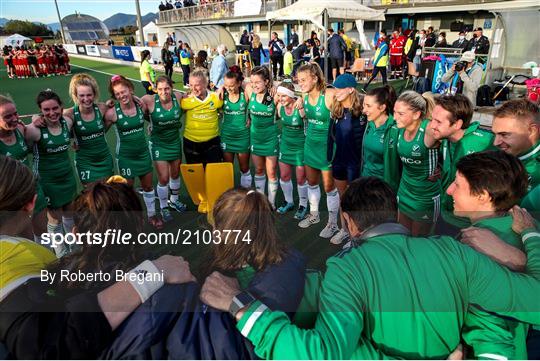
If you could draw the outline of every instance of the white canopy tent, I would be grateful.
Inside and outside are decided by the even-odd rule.
[[[20,46],[24,45],[24,42],[30,42],[33,40],[29,38],[18,34],[14,34],[10,36],[6,37],[3,44],[8,45],[15,47],[16,46]]]
[[[355,21],[360,35],[360,41],[364,49],[369,49],[369,44],[365,36],[363,29],[363,21],[385,21],[384,11],[372,9],[362,4],[360,0],[299,0],[287,7],[274,11],[268,12],[266,18],[269,23],[269,31],[271,34],[271,25],[272,21],[309,21],[319,28],[323,29],[323,44],[327,43],[327,30],[331,21]],[[327,75],[328,62],[325,59],[324,71]]]

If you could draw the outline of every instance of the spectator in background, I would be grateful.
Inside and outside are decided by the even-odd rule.
[[[311,41],[312,46],[311,51],[311,53],[310,62],[314,62],[318,64],[321,68],[323,68],[322,63],[320,48],[321,44],[318,38],[316,38]]]
[[[327,46],[329,57],[329,67],[332,71],[332,79],[336,79],[339,71],[339,74],[344,74],[344,69],[343,67],[344,63],[344,53],[347,47],[347,46],[343,38],[334,33],[333,29],[329,27],[328,31],[328,39]]]
[[[296,69],[301,65],[302,65],[302,61],[305,55],[305,54],[309,54],[313,46],[310,40],[306,40],[292,51],[292,54],[294,63],[293,68],[292,74],[294,77],[296,73]]]
[[[169,49],[169,44],[171,43],[166,42],[163,47],[161,51],[161,60],[164,67],[165,73],[165,75],[171,79],[172,82],[173,68],[174,62],[172,53]]]
[[[208,52],[205,50],[200,50],[197,54],[195,61],[194,61],[196,69],[197,68],[201,68],[208,69]]]
[[[365,91],[373,79],[381,72],[384,86],[387,84],[387,74],[386,72],[389,60],[389,47],[386,32],[385,30],[382,30],[379,35],[379,39],[383,39],[382,40],[373,58],[374,71],[373,71],[372,75],[368,81],[363,87],[364,91]]]
[[[174,8],[170,0],[168,0],[166,6],[166,10],[170,10],[174,9]]]
[[[437,37],[432,26],[430,26],[427,31],[426,34],[426,38],[424,46],[427,47],[432,47],[436,44],[437,40]]]
[[[177,60],[177,64],[180,64],[180,51],[181,51],[183,46],[183,42],[180,40],[179,39],[177,46],[175,46],[174,51],[175,56],[176,54]]]
[[[391,69],[391,73],[390,78],[392,79],[396,77],[401,74],[403,58],[404,46],[405,46],[406,38],[402,35],[395,29],[392,34],[392,38],[390,41],[389,49]]]
[[[166,10],[166,6],[162,3],[164,2],[162,0],[159,6],[159,11],[164,11]]]
[[[188,43],[183,43],[182,45],[182,49],[180,52],[180,61],[183,73],[183,81],[184,87],[189,87],[189,79],[191,64],[191,60],[193,57],[192,52],[190,48]]]
[[[451,94],[463,94],[472,102],[473,106],[476,106],[477,93],[483,74],[483,70],[481,66],[475,63],[475,54],[471,51],[465,51],[458,62],[454,63],[452,67],[442,76],[441,81],[444,82],[450,82],[451,90]],[[456,63],[466,64],[466,67],[462,67],[461,70],[456,70]]]
[[[256,66],[260,66],[261,64],[261,53],[263,50],[262,44],[258,35],[253,35],[253,41],[251,42],[250,51],[251,57],[253,64],[254,68]]]
[[[436,43],[434,47],[439,48],[447,48],[448,46],[446,38],[446,32],[440,32]]]
[[[459,35],[457,40],[453,42],[452,47],[454,48],[458,48],[462,49],[462,51],[468,47],[468,43],[469,43],[465,36],[465,32],[460,30]]]
[[[183,2],[182,4],[181,0],[176,0],[175,4],[174,4],[176,9],[179,9],[183,7]]]
[[[292,27],[291,30],[291,38],[289,42],[293,47],[297,47],[299,44],[299,38],[294,27]]]
[[[240,38],[240,45],[242,45],[246,46],[250,45],[250,41],[248,32],[247,30],[243,30],[243,32]]]
[[[352,50],[352,42],[350,38],[346,35],[344,29],[339,29],[338,32],[339,36],[343,39],[346,45],[344,67],[345,69],[351,66],[354,58]]]
[[[294,63],[292,52],[293,46],[292,44],[288,44],[286,50],[287,48],[287,50],[284,56],[284,76],[289,77],[293,76],[292,75]]]
[[[283,76],[283,52],[285,48],[284,42],[279,38],[277,32],[272,32],[271,39],[269,43],[270,58],[272,65],[272,72],[274,80],[278,77]],[[279,66],[279,72],[278,69],[278,64]]]
[[[476,54],[489,54],[490,43],[487,37],[483,35],[483,29],[479,27],[474,30],[473,39],[470,40],[468,46],[466,50],[474,52]],[[479,57],[479,61],[483,63],[485,62],[485,59]]]
[[[213,60],[211,65],[210,74],[210,88],[213,89],[218,88],[223,86],[224,81],[224,77],[228,70],[228,66],[227,64],[226,57],[228,50],[224,44],[219,44],[216,50],[218,54]]]
[[[175,42],[171,34],[172,33],[167,33],[166,43],[169,44],[174,44]]]

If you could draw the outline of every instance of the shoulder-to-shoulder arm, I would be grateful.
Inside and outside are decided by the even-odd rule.
[[[186,99],[186,93],[185,93],[178,91],[173,91],[173,93],[179,103],[181,103],[181,102],[185,97]]]
[[[64,117],[68,117],[72,119],[74,118],[74,107],[72,107],[63,110],[63,115]]]
[[[30,144],[31,144],[40,140],[41,134],[40,129],[33,125],[34,124],[30,124],[25,126],[25,131],[24,133],[26,141]]]
[[[154,109],[154,96],[152,95],[147,94],[140,98],[141,100],[141,109],[142,109],[144,113],[151,113]]]
[[[249,101],[249,97],[250,98],[253,91],[252,92],[252,87],[250,83],[246,83],[244,87],[244,93],[246,97],[246,100]]]
[[[73,119],[69,117],[65,116],[63,116],[64,120],[65,120],[68,127],[68,129],[72,130],[71,129],[73,125]]]
[[[460,245],[465,268],[468,286],[469,304],[477,304],[486,310],[515,318],[523,322],[534,324],[540,324],[540,305],[537,298],[540,293],[540,233],[533,229],[527,229],[521,234],[527,254],[527,274],[513,272],[499,265],[484,255],[465,245]]]
[[[107,128],[117,121],[116,109],[114,107],[107,109],[107,110],[103,117],[105,124]]]
[[[329,88],[328,87],[325,91],[325,103],[328,109],[330,109],[332,106],[334,101],[335,93],[335,89]]]

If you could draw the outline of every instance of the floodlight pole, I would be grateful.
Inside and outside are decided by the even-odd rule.
[[[137,19],[137,26],[139,30],[139,36],[140,46],[145,46],[143,30],[142,21],[140,10],[139,0],[135,0],[136,5]]]
[[[57,5],[57,0],[54,0],[55,4],[60,25],[60,28],[62,40],[63,43],[66,44],[65,36],[64,34],[64,30],[61,17],[59,10],[58,3]]]

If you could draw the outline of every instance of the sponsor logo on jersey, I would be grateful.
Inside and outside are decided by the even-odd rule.
[[[84,141],[95,139],[100,137],[104,135],[103,131],[86,136],[81,136],[81,140]]]
[[[422,161],[417,159],[409,158],[402,156],[400,158],[403,163],[408,164],[415,164],[419,165],[422,164]]]
[[[310,119],[312,118],[308,119],[308,121],[310,124],[317,125],[324,125],[324,122],[320,120],[314,119]]]
[[[420,145],[416,144],[414,144],[412,148],[412,150],[411,155],[414,156],[421,156],[421,153],[419,152],[420,148]]]
[[[61,145],[61,146],[54,148],[47,149],[47,153],[58,153],[63,152],[67,150],[68,150],[69,145]]]

